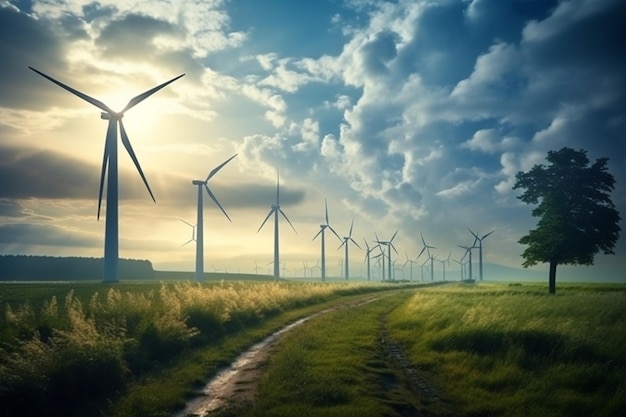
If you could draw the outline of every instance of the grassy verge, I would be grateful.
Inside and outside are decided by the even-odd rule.
[[[339,416],[398,416],[397,407],[406,407],[406,401],[396,402],[395,397],[402,397],[403,388],[397,385],[398,377],[388,367],[384,357],[385,353],[380,351],[381,317],[411,296],[411,291],[400,291],[350,310],[338,310],[313,319],[295,332],[286,335],[281,342],[279,351],[272,356],[268,369],[262,380],[257,404],[220,412],[221,416],[234,415],[245,417],[320,416],[328,417]]]
[[[308,307],[340,298],[389,288],[381,285],[337,285],[274,283],[225,283],[206,285],[181,282],[165,284],[130,284],[111,286],[100,284],[76,284],[62,297],[60,291],[68,291],[68,287],[43,285],[2,285],[5,315],[0,317],[0,408],[9,415],[32,416],[78,416],[101,415],[101,410],[110,410],[111,416],[150,416],[167,415],[165,411],[182,402],[194,381],[201,381],[216,367],[227,362],[240,351],[291,317],[306,313]]]
[[[427,289],[417,292],[410,300],[390,314],[389,327],[392,337],[400,342],[416,367],[429,373],[440,388],[446,392],[463,415],[480,417],[493,416],[513,417],[534,415],[565,416],[619,416],[626,407],[626,288],[622,286],[603,287],[595,286],[561,286],[556,296],[548,296],[542,286],[514,286],[485,284],[469,287],[460,285]]]

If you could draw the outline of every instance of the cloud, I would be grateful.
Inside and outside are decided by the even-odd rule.
[[[75,247],[89,247],[87,248],[101,247],[103,239],[77,230],[67,229],[51,224],[10,223],[0,225],[0,247],[5,254],[8,248],[27,248],[33,246],[39,247],[44,246]]]

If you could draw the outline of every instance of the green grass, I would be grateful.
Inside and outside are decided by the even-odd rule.
[[[402,387],[393,386],[399,378],[388,366],[380,349],[381,319],[388,311],[409,298],[413,292],[398,292],[361,306],[327,313],[311,320],[297,330],[285,336],[278,352],[271,357],[269,367],[261,382],[258,402],[252,406],[239,408],[220,414],[246,417],[269,416],[275,417],[308,416],[340,417],[351,416],[377,417],[382,416],[397,416],[395,397],[403,397]]]
[[[204,379],[219,366],[234,358],[238,352],[293,317],[306,311],[314,305],[342,298],[390,288],[383,285],[301,283],[224,282],[208,284],[177,282],[160,284],[129,283],[112,285],[97,283],[59,284],[3,284],[0,288],[5,312],[0,317],[0,409],[11,415],[85,416],[100,415],[100,410],[109,410],[112,416],[164,416],[174,405],[180,405],[194,383]]]
[[[512,417],[532,415],[569,416],[618,416],[626,407],[626,292],[625,286],[561,285],[556,297],[545,294],[545,286],[535,285],[510,286],[485,284],[470,287],[459,285],[428,289],[416,292],[412,299],[390,314],[389,326],[392,336],[404,346],[414,364],[434,376],[435,382],[452,400],[464,416],[508,416]]]

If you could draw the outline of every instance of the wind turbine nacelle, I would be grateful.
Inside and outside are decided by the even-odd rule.
[[[122,118],[123,116],[123,114],[115,114],[113,115],[107,112],[101,112],[101,119],[106,120],[110,120],[113,118],[117,119],[118,120]]]
[[[192,180],[192,184],[195,185],[201,185],[205,184],[205,182],[200,180]]]

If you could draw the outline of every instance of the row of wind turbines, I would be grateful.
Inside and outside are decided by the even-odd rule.
[[[117,141],[119,128],[121,141],[134,164],[152,200],[156,201],[131,144],[122,121],[125,113],[152,95],[185,75],[179,75],[130,99],[127,105],[119,112],[114,111],[104,103],[61,82],[32,67],[28,68],[62,88],[101,110],[101,119],[108,121],[100,179],[97,219],[100,217],[105,176],[107,183],[103,281],[108,282],[119,282],[119,233],[118,150]],[[193,228],[192,239],[186,243],[196,240],[196,280],[204,279],[203,188],[230,222],[230,218],[208,186],[208,181],[237,155],[235,154],[212,170],[204,180],[192,179],[192,184],[197,187],[197,225],[184,222]],[[345,251],[345,279],[349,277],[349,247],[350,242],[362,249],[352,237],[353,221],[348,235],[342,239],[329,224],[328,206],[325,201],[325,223],[320,225],[320,229],[313,239],[320,237],[321,247],[321,280],[326,281],[326,259],[325,255],[326,229],[330,230],[340,241]],[[297,233],[294,226],[280,207],[279,200],[279,179],[277,170],[276,202],[272,205],[268,214],[257,231],[261,230],[269,218],[274,214],[274,279],[280,279],[279,220],[279,214],[285,218],[293,230]],[[388,279],[392,279],[392,265],[391,250],[397,251],[393,243],[397,232],[387,241],[380,240],[376,235],[375,246],[371,247],[365,242],[367,249],[366,255],[368,281],[371,277],[370,266],[370,255],[377,247],[381,253],[373,257],[382,260],[383,281],[385,278],[385,258],[387,259]],[[479,241],[480,271],[480,280],[483,276],[482,261],[482,241],[493,232],[487,234],[480,238],[470,230],[475,237],[474,243],[471,247],[461,246],[469,253],[470,277],[472,276],[471,267],[471,251]],[[424,247],[416,259],[426,250],[430,260],[432,275],[434,259],[429,252],[435,247],[427,245],[422,236]],[[386,246],[387,254],[383,254]]]

